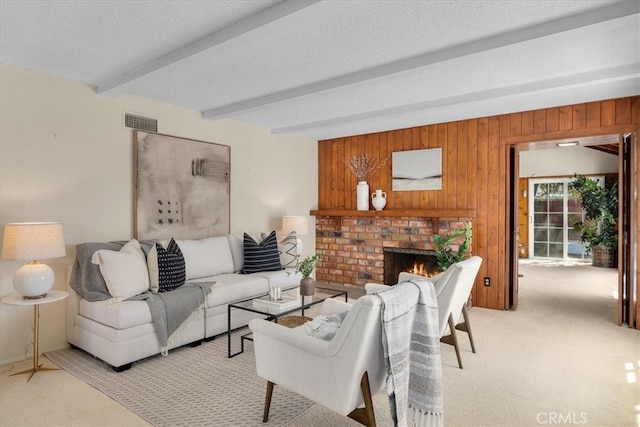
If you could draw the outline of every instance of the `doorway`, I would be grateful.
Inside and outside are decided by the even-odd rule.
[[[516,233],[515,245],[518,249],[510,264],[512,267],[509,274],[513,283],[509,287],[511,308],[515,309],[518,303],[517,299],[519,264],[519,258],[539,259],[541,262],[556,261],[567,264],[579,264],[584,265],[591,260],[572,225],[583,216],[579,201],[572,194],[568,185],[576,174],[586,175],[597,178],[603,186],[605,176],[610,174],[615,176],[619,175],[619,164],[617,151],[619,135],[610,135],[605,137],[593,137],[581,139],[573,144],[565,144],[570,141],[544,141],[520,144],[513,147],[516,154],[510,158],[512,176],[510,181],[515,188],[510,193],[511,214],[513,229],[520,231],[527,230],[527,233]],[[606,167],[598,168],[598,158],[606,158]],[[600,145],[607,147],[608,152],[598,149]],[[522,215],[521,206],[525,206],[526,214]],[[527,221],[526,226],[522,227],[520,221]]]

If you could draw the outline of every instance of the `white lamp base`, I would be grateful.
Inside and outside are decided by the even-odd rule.
[[[17,270],[13,278],[13,284],[15,289],[19,294],[29,298],[37,298],[46,294],[53,286],[55,279],[54,271],[46,264],[35,261],[24,265]]]

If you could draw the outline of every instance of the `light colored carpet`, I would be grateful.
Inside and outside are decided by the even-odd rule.
[[[63,370],[55,371],[39,372],[27,383],[25,375],[8,376],[13,373],[30,368],[33,363],[29,360],[5,366],[0,375],[0,426],[6,427],[15,426],[56,426],[75,427],[98,426],[115,426],[146,427],[150,424],[100,391]],[[46,367],[56,367],[52,363],[42,356],[39,361]]]
[[[617,288],[617,270],[597,268],[587,265],[541,263],[537,265],[523,265],[520,271],[523,275],[519,281],[519,308],[513,312],[473,308],[470,313],[478,354],[470,354],[468,342],[462,337],[464,370],[454,369],[455,358],[450,346],[443,346],[443,367],[446,425],[534,426],[544,424],[580,424],[594,426],[638,426],[640,410],[640,331],[617,326],[616,301],[613,294]]]
[[[616,304],[617,275],[615,270],[580,265],[544,264],[524,265],[521,269],[519,309],[513,312],[473,308],[470,313],[478,354],[472,354],[465,335],[461,334],[463,369],[458,369],[452,346],[442,345],[445,426],[527,426],[579,424],[589,426],[640,426],[640,331],[617,326]],[[144,420],[99,391],[64,371],[37,373],[28,384],[24,376],[9,377],[9,373],[30,367],[28,360],[5,368],[0,374],[0,426],[136,426],[149,425]],[[287,427],[328,427],[357,426],[355,422],[314,404],[310,409],[293,414]],[[389,427],[386,397],[380,394],[374,397],[378,426]],[[256,392],[258,404],[257,419],[261,416],[265,385],[261,382]],[[231,396],[217,395],[216,403],[222,405],[236,394],[235,388]],[[227,361],[223,350],[218,355],[209,354],[218,364]],[[273,404],[284,390],[276,386]],[[235,417],[234,413],[219,426],[229,425]],[[209,344],[226,344],[226,338],[222,337]],[[198,348],[184,348],[185,352],[198,351]],[[45,366],[53,365],[42,357]],[[265,426],[279,425],[269,421]],[[245,358],[248,367],[252,359]]]
[[[519,307],[517,311],[502,311],[472,308],[470,314],[477,352],[472,354],[466,334],[459,333],[464,369],[458,369],[453,346],[442,345],[445,426],[517,426],[570,425],[640,427],[640,331],[616,325],[616,310],[617,270],[598,268],[578,263],[534,262],[521,266]],[[317,405],[291,423],[289,427],[336,427],[350,425],[325,409]],[[388,404],[384,395],[377,395],[374,399],[378,426],[389,426]]]
[[[227,337],[220,337],[197,347],[183,347],[169,351],[168,357],[156,356],[134,363],[133,368],[116,374],[107,364],[80,350],[66,349],[47,353],[47,358],[68,372],[100,390],[155,426],[263,426],[262,419],[266,382],[256,375],[252,344],[245,346],[245,352],[231,359],[226,357]],[[314,402],[279,387],[277,397],[272,401],[268,425],[281,426],[312,406]],[[234,345],[239,343],[238,333],[233,333]]]
[[[286,427],[362,427],[361,424],[347,417],[338,414],[320,405],[315,405],[286,425]],[[378,427],[389,427],[393,426],[390,414],[388,398],[384,391],[373,397],[374,408],[376,423]]]

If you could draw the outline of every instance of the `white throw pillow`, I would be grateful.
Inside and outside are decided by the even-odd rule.
[[[139,294],[149,289],[149,278],[145,256],[138,241],[134,239],[129,242],[118,251],[107,250],[103,249],[97,251],[93,254],[91,262],[97,264],[108,288],[109,292],[116,302],[122,301],[128,298]]]
[[[175,240],[180,248],[185,260],[186,268],[186,280],[196,279],[234,272],[234,263],[227,235],[199,239],[201,240]]]

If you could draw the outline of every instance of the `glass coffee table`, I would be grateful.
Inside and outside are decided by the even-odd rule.
[[[259,301],[269,299],[267,294],[233,303],[228,304],[228,328],[227,332],[228,344],[228,359],[244,352],[244,345],[245,341],[252,341],[252,333],[250,332],[240,336],[240,351],[232,353],[231,324],[232,314],[233,310],[242,310],[260,314],[265,316],[267,320],[278,323],[278,319],[300,311],[303,318],[305,310],[324,301],[329,298],[335,298],[343,296],[346,303],[348,300],[348,292],[343,290],[339,290],[324,288],[316,285],[316,293],[312,296],[304,296],[304,304],[301,302],[303,297],[299,295],[299,289],[295,288],[282,293],[285,298],[297,299],[297,304],[289,305],[284,308],[276,306],[269,306],[267,303]]]

